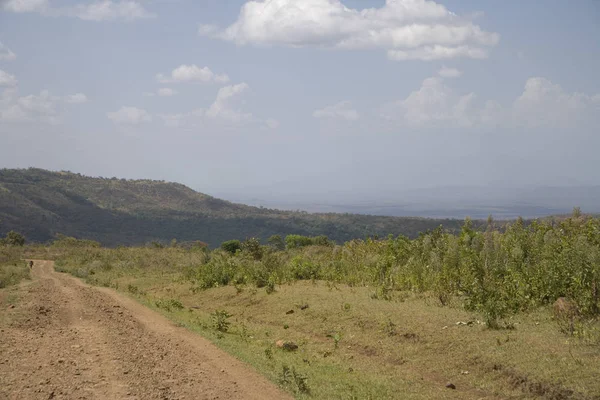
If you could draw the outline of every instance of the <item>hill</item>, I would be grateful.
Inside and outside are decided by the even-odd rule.
[[[89,177],[69,172],[56,172],[32,168],[28,169],[0,169],[0,235],[12,230],[20,231],[30,240],[42,242],[52,239],[57,233],[99,241],[110,246],[121,244],[131,245],[155,241],[165,242],[175,238],[180,241],[201,240],[214,247],[226,240],[238,238],[257,237],[263,240],[274,234],[325,235],[338,242],[369,236],[405,235],[413,238],[419,233],[442,225],[453,231],[462,225],[462,220],[375,216],[365,215],[325,213],[317,214],[276,210],[233,203],[200,193],[180,184],[161,181]]]

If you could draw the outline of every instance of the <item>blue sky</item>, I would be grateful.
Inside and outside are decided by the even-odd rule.
[[[600,2],[531,1],[309,0],[232,1],[202,0],[92,0],[86,1],[0,0],[0,167],[37,167],[69,170],[97,176],[164,179],[181,182],[211,194],[306,196],[310,198],[375,194],[384,198],[408,188],[471,185],[547,185],[600,184],[600,130],[600,41]]]

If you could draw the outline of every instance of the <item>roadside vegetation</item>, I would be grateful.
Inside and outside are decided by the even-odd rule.
[[[526,225],[521,219],[499,230],[491,218],[485,230],[477,230],[467,218],[458,235],[440,228],[411,239],[404,236],[350,241],[338,246],[325,237],[273,236],[265,243],[253,238],[243,241],[229,241],[211,252],[203,242],[181,246],[174,240],[169,247],[156,243],[143,247],[102,248],[97,243],[62,237],[50,247],[60,250],[56,270],[70,273],[96,285],[114,287],[165,314],[179,324],[202,334],[301,398],[397,398],[400,392],[404,398],[467,398],[498,397],[565,399],[599,399],[600,390],[600,250],[600,219],[583,216],[577,208],[571,217],[560,220],[541,220]]]
[[[0,289],[15,285],[25,279],[29,279],[30,272],[24,260],[22,260],[23,251],[23,247],[25,243],[25,239],[21,234],[11,231],[4,238],[0,238]]]

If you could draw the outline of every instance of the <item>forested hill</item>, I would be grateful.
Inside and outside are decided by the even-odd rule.
[[[414,238],[419,233],[442,225],[451,230],[458,229],[463,222],[459,220],[372,216],[349,214],[313,214],[267,209],[232,203],[197,192],[181,184],[148,180],[128,180],[113,178],[94,178],[68,172],[54,172],[32,168],[28,169],[0,169],[0,236],[11,230],[21,232],[31,241],[43,242],[54,238],[57,233],[99,241],[105,245],[142,244],[151,241],[165,242],[175,238],[179,241],[201,240],[215,247],[225,240],[253,237],[265,239],[274,234],[286,235],[295,234],[314,236],[325,235],[338,242],[369,236],[406,235]]]

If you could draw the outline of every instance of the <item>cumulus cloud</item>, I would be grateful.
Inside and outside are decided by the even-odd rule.
[[[12,61],[16,59],[16,54],[11,51],[8,47],[1,42],[0,43],[0,61]]]
[[[18,82],[15,76],[8,73],[2,70],[0,70],[0,86],[5,86],[12,87],[16,86]]]
[[[353,109],[350,101],[343,101],[334,105],[328,106],[322,109],[317,110],[313,112],[313,117],[318,118],[339,118],[344,119],[350,121],[354,121],[359,119],[359,115],[357,111]]]
[[[453,68],[449,68],[444,66],[438,71],[438,75],[444,78],[451,78],[460,77],[463,73],[457,69]]]
[[[382,115],[387,119],[399,119],[412,127],[446,125],[451,122],[461,126],[473,126],[479,121],[479,112],[476,108],[476,95],[472,93],[461,95],[456,93],[452,88],[445,84],[443,79],[439,77],[432,77],[424,80],[419,89],[410,93],[405,99],[386,106]]]
[[[215,99],[208,108],[199,108],[189,112],[184,112],[165,114],[158,114],[158,116],[163,122],[165,126],[172,128],[186,128],[202,126],[208,123],[240,125],[238,124],[254,124],[258,126],[262,129],[277,129],[279,126],[279,122],[273,118],[263,119],[255,117],[252,113],[243,111],[239,106],[243,99],[243,94],[249,90],[249,86],[245,83],[242,83],[234,85],[230,85],[220,88]]]
[[[80,104],[85,103],[89,100],[88,99],[86,95],[82,93],[77,93],[75,94],[66,96],[65,102],[72,104]]]
[[[249,86],[245,83],[241,83],[239,84],[227,86],[220,89],[215,100],[206,113],[206,116],[210,118],[219,118],[235,122],[244,120],[248,120],[252,118],[252,114],[239,111],[234,108],[236,99],[245,91],[249,89]]]
[[[473,22],[472,18],[457,16],[442,5],[430,0],[387,0],[382,7],[360,10],[347,7],[339,0],[262,0],[246,2],[242,7],[237,20],[226,29],[219,29],[212,25],[200,25],[199,34],[233,42],[240,45],[252,44],[259,45],[279,45],[295,47],[308,46],[351,50],[360,49],[381,49],[386,51],[391,60],[434,60],[460,57],[477,58],[487,58],[488,48],[498,44],[499,37],[497,33],[487,32]]]
[[[175,68],[168,77],[162,74],[157,74],[156,78],[159,83],[227,83],[229,80],[228,76],[224,74],[216,74],[207,67],[201,68],[195,65],[185,65],[185,64]]]
[[[107,113],[107,117],[116,124],[123,125],[137,125],[143,123],[152,121],[152,117],[146,110],[135,107],[130,107],[122,106],[118,111],[112,112]]]
[[[159,96],[168,97],[173,96],[178,93],[174,90],[170,88],[160,88],[161,89],[158,89],[157,93]]]
[[[567,93],[561,86],[541,77],[534,77],[527,80],[523,92],[515,101],[513,105],[513,115],[517,124],[533,127],[546,126],[563,126],[572,125],[577,121],[593,115],[598,116],[600,112],[600,94],[592,95],[581,93]]]
[[[385,105],[382,109],[381,116],[386,119],[414,127],[503,127],[511,129],[519,127],[544,127],[551,128],[566,127],[575,125],[584,126],[582,122],[599,121],[600,111],[600,94],[569,93],[559,86],[542,77],[533,77],[527,80],[522,93],[511,104],[504,106],[493,100],[480,101],[475,93],[461,94],[445,83],[443,77],[432,77],[424,80],[420,88],[410,93],[405,99]]]
[[[62,97],[53,95],[48,91],[44,90],[37,94],[18,97],[18,90],[14,87],[4,90],[0,99],[0,120],[10,122],[14,122],[35,121],[54,124],[61,122],[61,116],[64,110],[64,105],[71,103],[81,103],[82,95],[85,99],[85,95],[79,93],[75,95]],[[79,101],[70,101],[76,99]]]
[[[1,4],[4,10],[18,13],[35,12],[47,16],[62,16],[75,17],[83,20],[98,21],[102,21],[123,20],[128,21],[145,18],[152,18],[156,15],[150,12],[143,6],[141,2],[134,0],[121,0],[117,1],[109,0],[98,0],[72,6],[68,7],[53,7],[48,0],[6,0]]]

